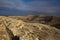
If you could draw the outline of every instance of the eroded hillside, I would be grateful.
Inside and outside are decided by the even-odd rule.
[[[19,20],[11,18],[10,17],[0,16],[0,40],[56,40],[60,40],[60,29],[58,29],[49,25],[38,23],[33,23],[25,22],[19,19]],[[3,35],[8,35],[4,37]],[[17,38],[18,37],[20,39],[14,39]],[[4,26],[1,26],[2,25]],[[1,31],[1,29],[2,29],[2,30]],[[4,29],[4,30],[3,31],[3,29]],[[3,32],[4,32],[4,33],[3,34]],[[6,33],[8,34],[5,34]],[[16,38],[14,38],[14,37],[15,37]],[[2,38],[3,39],[1,39],[1,38]],[[7,39],[4,39],[5,38]]]
[[[34,15],[30,15],[26,16],[9,16],[7,17],[13,18],[19,20],[23,20],[24,22],[35,23],[40,23],[50,25],[55,27],[59,29],[60,29],[60,16],[50,16],[40,15],[32,16]]]

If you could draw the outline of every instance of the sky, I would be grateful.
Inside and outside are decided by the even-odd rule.
[[[14,8],[18,10],[22,10],[29,11],[27,10],[32,11],[40,12],[49,13],[60,13],[60,0],[0,0],[0,7],[3,7]]]

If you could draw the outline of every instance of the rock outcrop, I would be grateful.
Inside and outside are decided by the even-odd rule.
[[[2,33],[4,31],[5,33],[7,33],[6,35],[8,35],[6,36],[6,39],[3,40],[14,40],[13,37],[18,37],[19,38],[19,40],[60,40],[60,30],[54,27],[50,26],[51,25],[41,24],[41,23],[27,23],[21,20],[14,19],[9,17],[5,17],[5,16],[0,16],[0,21],[1,23],[0,24],[2,23],[3,26],[0,25],[0,28],[1,30],[0,30],[0,35],[2,35],[2,36],[0,36],[0,39],[2,40],[1,37],[4,35]],[[3,30],[4,29],[4,30]],[[2,30],[3,30],[3,31]],[[2,31],[2,32],[1,32]]]

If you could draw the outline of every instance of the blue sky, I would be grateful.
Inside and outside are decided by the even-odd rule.
[[[60,1],[58,0],[0,0],[0,7],[4,7],[13,8],[20,10],[22,10],[29,11],[27,10],[32,11],[42,12],[49,13],[55,13],[59,12],[60,14]]]

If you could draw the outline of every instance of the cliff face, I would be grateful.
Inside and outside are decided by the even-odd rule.
[[[58,29],[54,27],[45,24],[41,24],[41,23],[28,23],[21,20],[14,19],[9,17],[5,17],[5,16],[0,16],[0,21],[1,23],[0,24],[2,24],[3,26],[0,25],[0,34],[1,36],[0,36],[0,40],[2,40],[1,37],[3,38],[4,40],[16,40],[16,39],[14,39],[14,36],[16,38],[18,37],[19,39],[18,40],[60,40],[60,29]],[[4,34],[2,32],[4,31],[5,33],[8,33],[4,35],[7,35],[8,36],[2,37]],[[2,31],[1,29],[5,29]],[[6,39],[4,39],[5,37]],[[2,31],[2,32],[1,31]],[[2,34],[1,33],[2,33]]]

